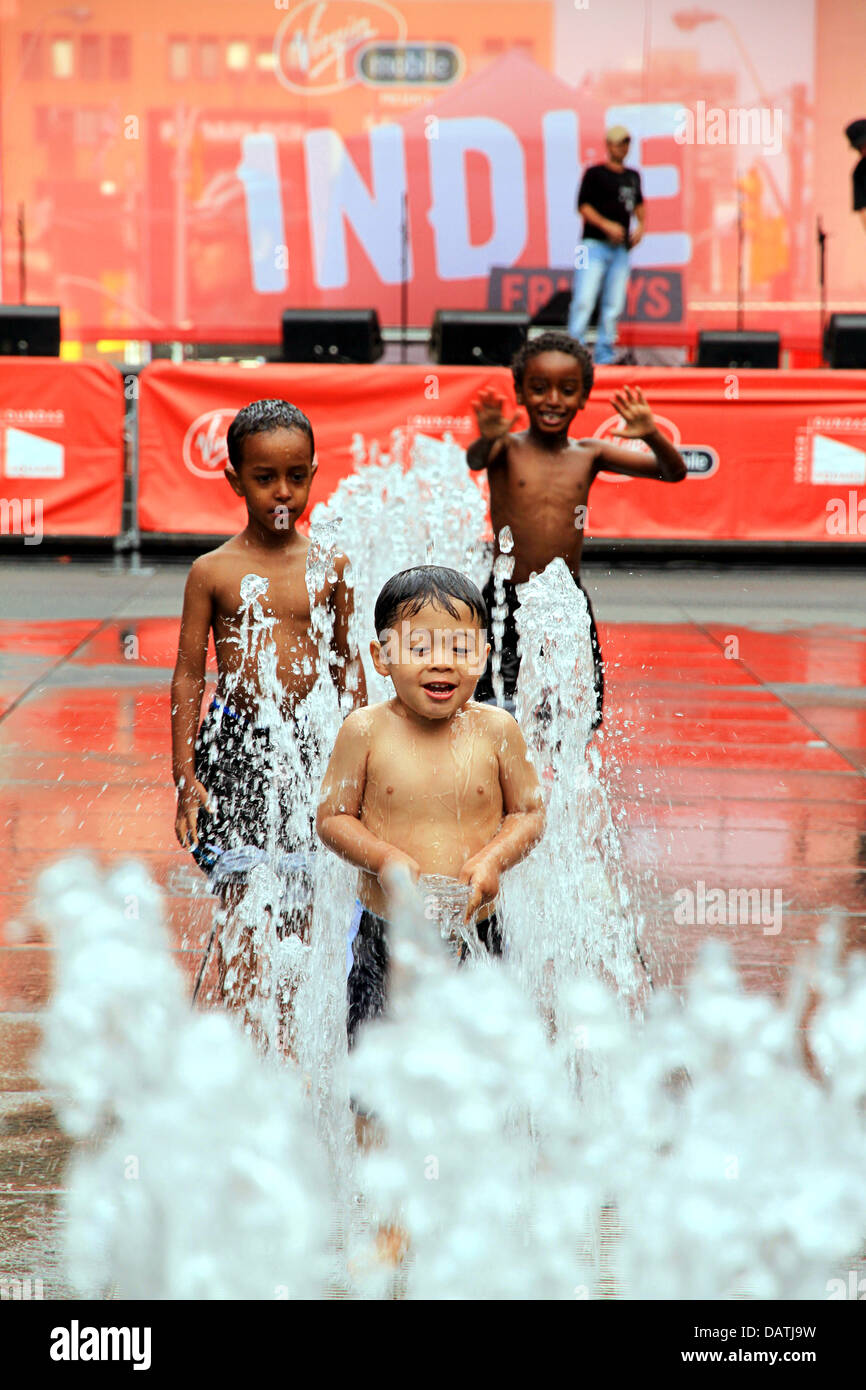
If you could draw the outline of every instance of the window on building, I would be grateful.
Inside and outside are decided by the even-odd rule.
[[[129,35],[123,34],[110,34],[108,41],[108,76],[114,80],[128,80],[131,76],[131,39]]]
[[[250,65],[250,43],[244,40],[234,40],[228,42],[226,48],[226,66],[229,72],[237,74],[247,72]]]
[[[177,37],[173,37],[168,40],[169,77],[174,80],[185,80],[189,78],[191,69],[190,56],[190,45],[188,39]]]
[[[45,55],[44,36],[38,33],[28,32],[21,35],[20,60],[20,70],[23,79],[37,79],[44,77],[45,65]]]
[[[58,36],[51,39],[51,75],[56,78],[63,79],[72,77],[74,73],[74,44],[71,37]]]
[[[271,77],[275,70],[276,64],[272,40],[260,39],[257,46],[255,61],[256,70],[261,77],[267,78]]]
[[[85,34],[80,37],[80,74],[82,78],[89,80],[98,80],[102,75],[102,40],[99,34]]]
[[[198,40],[198,75],[204,80],[214,80],[221,76],[221,52],[218,40],[211,37],[203,37]]]

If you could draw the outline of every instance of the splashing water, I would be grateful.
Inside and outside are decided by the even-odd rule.
[[[504,683],[501,673],[502,641],[503,640],[507,607],[505,596],[505,582],[511,579],[516,559],[511,553],[513,549],[513,536],[509,527],[505,526],[500,529],[498,537],[499,552],[493,562],[494,604],[490,615],[491,621],[491,679],[496,703],[501,707],[505,705],[504,692]]]
[[[410,467],[404,468],[402,459],[405,448],[403,431],[393,431],[391,454],[380,456],[374,447],[362,468],[341,480],[327,503],[318,505],[312,512],[310,536],[327,524],[351,561],[355,582],[353,633],[364,661],[370,704],[391,697],[390,684],[373,669],[369,654],[375,600],[387,579],[404,568],[430,563],[459,569],[483,587],[491,564],[487,546],[481,541],[486,525],[486,503],[467,469],[464,452],[447,435],[443,441],[416,434],[412,446]],[[365,453],[362,437],[355,436],[354,455],[357,465],[364,463]]]
[[[58,957],[58,983],[47,1020],[39,1071],[56,1094],[60,1120],[68,1132],[89,1144],[74,1157],[66,1177],[66,1260],[72,1282],[88,1297],[115,1290],[125,1298],[303,1297],[322,1290],[328,1273],[329,1190],[323,1178],[299,1075],[260,1063],[248,1042],[225,1015],[200,1016],[189,1009],[179,975],[170,958],[158,893],[139,865],[124,865],[104,882],[88,862],[66,860],[41,877],[35,910],[50,930]]]
[[[517,690],[517,714],[545,793],[547,817],[546,835],[526,861],[506,877],[503,895],[505,921],[515,967],[540,1003],[552,1029],[569,1028],[566,985],[578,974],[608,978],[623,1000],[636,1004],[645,992],[646,979],[639,967],[637,944],[638,921],[623,865],[623,857],[607,794],[600,775],[600,754],[588,745],[596,708],[587,603],[563,561],[559,559],[518,589],[521,602],[516,614],[522,654]]]
[[[407,879],[391,903],[393,969],[389,1015],[365,1026],[349,1063],[352,1094],[378,1117],[383,1139],[356,1166],[368,1223],[350,1232],[356,1201],[331,1180],[299,1073],[260,1058],[226,1015],[201,1017],[185,1008],[159,918],[159,896],[138,866],[125,866],[104,883],[90,865],[66,861],[41,879],[37,907],[55,937],[60,979],[48,1016],[41,1072],[67,1129],[88,1140],[67,1173],[67,1263],[75,1285],[90,1295],[111,1290],[127,1297],[244,1297],[569,1298],[825,1298],[828,1278],[858,1254],[866,1229],[862,1160],[866,1123],[866,1051],[856,1044],[866,1012],[866,956],[838,963],[838,936],[829,929],[820,966],[799,964],[787,1004],[743,992],[722,943],[706,943],[681,1000],[663,991],[650,998],[644,1018],[627,1018],[615,993],[598,979],[571,980],[562,990],[574,1027],[552,1046],[516,972],[483,956],[457,969]],[[804,993],[813,981],[823,992],[810,1039],[826,1070],[823,1085],[804,1072],[798,1036]],[[569,1080],[574,1052],[604,1067],[610,1084],[578,1099]],[[398,1227],[409,1256],[384,1258],[375,1232]],[[348,1258],[342,1263],[332,1232],[343,1230]]]

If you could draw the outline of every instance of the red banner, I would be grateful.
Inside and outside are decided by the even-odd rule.
[[[124,468],[123,449],[124,400],[122,378],[115,368],[95,362],[59,362],[54,358],[0,358],[0,535],[21,535],[27,544],[37,544],[44,536],[116,536],[121,528]]]
[[[622,425],[609,397],[625,382],[641,384],[664,432],[674,439],[686,459],[690,476],[680,487],[601,474],[591,495],[587,533],[596,537],[729,540],[866,541],[866,380],[861,372],[732,371],[603,368],[597,371],[592,400],[572,425],[574,437],[611,437]],[[447,432],[464,448],[477,434],[471,401],[481,387],[491,385],[513,401],[511,374],[502,369],[395,366],[266,366],[255,368],[158,362],[145,369],[140,376],[140,526],[146,532],[228,535],[244,526],[244,509],[224,479],[226,429],[236,411],[256,398],[275,396],[290,400],[309,414],[315,433],[319,466],[310,505],[329,497],[339,479],[351,471],[361,443],[387,453],[398,430],[407,454],[416,433],[440,438]]]

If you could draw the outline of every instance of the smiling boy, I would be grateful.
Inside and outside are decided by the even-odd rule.
[[[306,564],[310,541],[295,528],[306,507],[315,471],[313,430],[308,418],[296,407],[282,400],[259,400],[239,412],[228,429],[227,481],[247,507],[245,530],[194,562],[187,580],[172,693],[173,772],[178,794],[175,828],[178,841],[191,852],[233,917],[242,902],[250,869],[264,861],[281,870],[293,858],[297,865],[313,847],[314,788],[303,784],[313,757],[303,703],[316,682],[320,662],[318,640],[314,633]],[[361,658],[348,639],[353,594],[346,580],[346,556],[337,556],[332,574],[312,599],[334,618],[329,666],[344,705],[364,703],[366,696]],[[258,966],[252,932],[241,927],[236,987],[227,982],[228,963],[219,937],[220,990],[226,1003],[246,1009],[256,988]],[[275,716],[292,730],[298,751],[298,776],[293,787],[276,769],[276,750],[286,742],[271,725]],[[209,633],[213,633],[219,675],[217,692],[199,731]],[[251,593],[261,610],[261,631],[250,631]]]
[[[518,725],[510,715],[471,699],[490,646],[486,643],[487,609],[479,589],[464,576],[448,568],[423,566],[401,572],[387,582],[377,600],[374,619],[377,637],[370,645],[375,669],[393,680],[395,695],[388,701],[350,714],[340,730],[322,787],[316,827],[324,844],[360,870],[352,964],[348,982],[348,1032],[351,1043],[361,1022],[384,1009],[388,969],[387,879],[394,866],[404,865],[414,877],[429,873],[457,879],[471,889],[465,920],[476,914],[477,935],[490,953],[501,954],[502,944],[495,912],[501,874],[528,854],[543,833],[544,813],[538,779]]]
[[[617,437],[643,441],[647,449],[623,448],[595,438],[571,439],[567,432],[577,412],[585,406],[593,383],[593,362],[586,348],[562,332],[547,332],[527,343],[511,364],[517,402],[529,415],[529,429],[511,434],[517,415],[506,421],[503,411],[505,399],[489,389],[473,402],[481,436],[467,450],[467,462],[471,470],[488,470],[491,519],[497,549],[501,529],[507,526],[513,534],[515,563],[511,581],[505,581],[506,614],[501,657],[505,699],[513,702],[520,663],[515,615],[519,602],[515,588],[561,556],[587,599],[594,664],[597,711],[594,727],[601,723],[603,700],[603,667],[593,612],[579,578],[589,491],[599,472],[677,483],[686,477],[686,466],[678,450],[657,428],[652,412],[641,391],[627,386],[612,396],[612,403],[625,423]],[[475,692],[478,700],[494,700],[490,668]],[[492,575],[483,593],[489,608],[495,601]]]

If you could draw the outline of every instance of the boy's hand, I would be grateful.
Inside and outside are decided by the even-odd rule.
[[[404,867],[408,870],[413,882],[417,881],[421,871],[420,866],[415,860],[403,852],[395,848],[391,848],[387,852],[378,872],[379,881],[387,892],[393,891],[395,872],[399,873],[399,868]]]
[[[458,876],[459,881],[470,884],[471,891],[464,920],[467,924],[484,902],[495,900],[499,890],[499,871],[493,859],[481,851],[465,862]]]
[[[614,432],[614,437],[625,438],[643,438],[655,431],[657,427],[651,409],[640,388],[625,387],[611,398],[611,403],[623,419],[626,427],[622,430]]]
[[[207,790],[201,782],[194,778],[188,784],[178,784],[178,804],[175,825],[176,837],[183,848],[187,849],[198,845],[197,820],[199,809],[203,808],[212,813],[213,807]]]
[[[519,417],[519,409],[506,424],[503,409],[506,403],[504,397],[489,389],[479,393],[472,403],[481,436],[487,439],[494,440],[503,437],[510,432]]]

